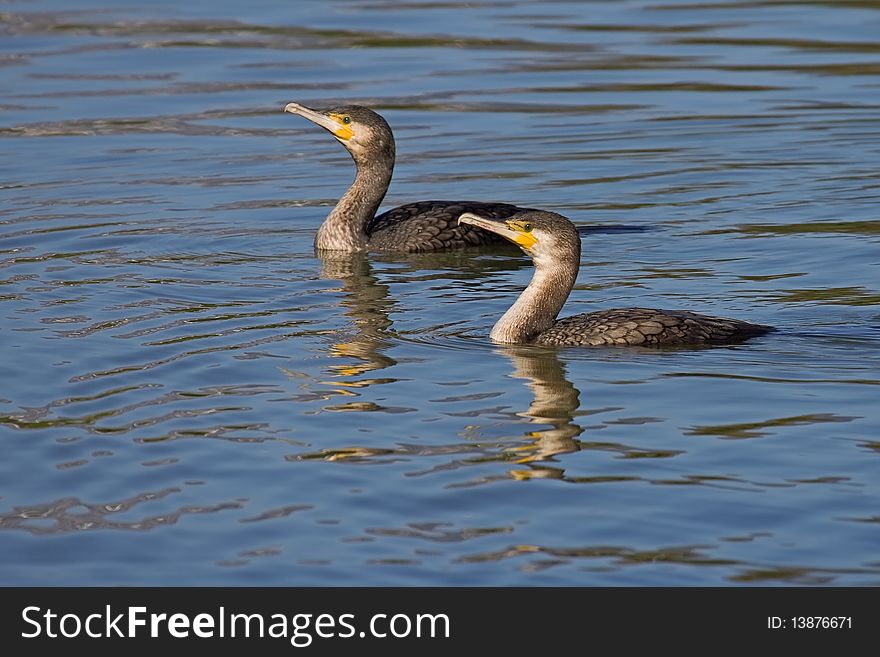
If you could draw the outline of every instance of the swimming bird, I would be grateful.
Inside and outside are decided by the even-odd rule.
[[[476,212],[483,216],[497,218],[508,217],[524,209],[510,204],[467,201],[424,201],[403,205],[377,215],[377,211],[389,187],[395,160],[395,142],[391,129],[384,118],[366,107],[355,105],[335,107],[320,112],[291,101],[283,110],[299,115],[327,130],[347,149],[356,165],[357,171],[354,181],[321,225],[315,237],[315,248],[320,250],[422,252],[480,245],[504,241],[493,233],[467,225],[459,225],[458,218],[463,212]]]
[[[498,219],[471,213],[463,213],[458,221],[491,231],[515,243],[532,258],[536,272],[527,288],[494,326],[490,334],[492,340],[500,343],[563,346],[632,345],[661,346],[735,343],[773,331],[773,327],[732,319],[713,317],[680,310],[663,310],[643,308],[625,308],[584,313],[556,320],[575,283],[580,263],[581,244],[577,229],[569,219],[553,212],[537,211],[522,211],[507,219]]]

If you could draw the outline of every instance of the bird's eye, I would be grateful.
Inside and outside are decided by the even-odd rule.
[[[351,123],[351,118],[348,116],[346,116],[342,118],[342,122],[347,125]]]
[[[522,223],[522,228],[523,232],[528,233],[530,233],[533,229],[533,227],[531,223],[524,223],[523,225]]]

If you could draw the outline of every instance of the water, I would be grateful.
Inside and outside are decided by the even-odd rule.
[[[448,2],[208,2],[0,1],[0,183],[0,348],[0,584],[589,585],[879,585],[880,578],[878,257],[880,182],[880,5],[876,2]],[[487,332],[531,276],[525,256],[505,247],[455,253],[318,260],[311,249],[315,230],[354,175],[349,157],[324,131],[280,110],[291,99],[314,106],[359,101],[382,111],[395,130],[400,157],[386,206],[428,198],[499,200],[557,210],[585,228],[581,277],[563,314],[630,305],[681,308],[777,325],[781,332],[736,347],[694,350],[504,348],[490,344]]]

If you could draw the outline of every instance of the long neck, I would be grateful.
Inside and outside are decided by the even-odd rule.
[[[366,229],[368,222],[373,218],[387,191],[391,180],[393,169],[393,160],[384,159],[358,162],[356,158],[357,172],[355,180],[330,213],[317,232],[315,240],[315,249],[322,249],[348,251],[366,251],[368,240]]]
[[[526,343],[554,324],[576,280],[580,258],[572,258],[570,262],[543,263],[536,259],[536,270],[529,285],[515,302],[493,327],[489,337],[494,341],[509,344]]]

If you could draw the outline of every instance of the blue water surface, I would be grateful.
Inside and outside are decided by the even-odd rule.
[[[873,2],[659,2],[439,2],[222,0],[206,3],[63,0],[0,1],[0,585],[600,585],[604,586],[879,585],[880,325],[880,205],[880,8]],[[563,314],[629,306],[679,308],[776,325],[780,332],[733,347],[675,350],[506,347],[490,343],[487,332],[532,276],[526,256],[506,246],[436,254],[317,258],[311,243],[318,226],[354,177],[354,164],[326,132],[281,110],[292,99],[315,107],[361,102],[384,114],[395,131],[399,158],[385,207],[428,198],[496,200],[560,211],[584,229],[581,272]]]

